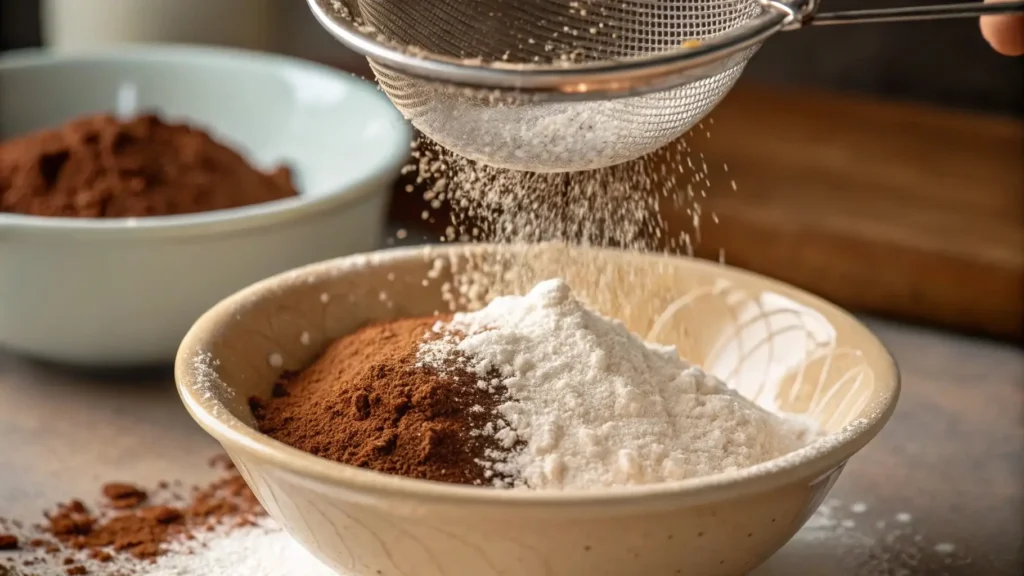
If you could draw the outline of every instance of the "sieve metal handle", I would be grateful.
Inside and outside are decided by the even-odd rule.
[[[782,13],[790,19],[784,30],[798,29],[808,25],[828,25],[919,21],[970,17],[974,18],[989,15],[1024,13],[1024,1],[983,3],[976,2],[941,5],[915,6],[892,8],[855,10],[831,12],[818,12],[819,1],[815,0],[805,3],[802,7],[791,1],[779,0],[761,0],[762,4],[771,9]]]

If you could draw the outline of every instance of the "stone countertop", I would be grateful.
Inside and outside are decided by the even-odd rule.
[[[868,318],[869,325],[891,349],[903,370],[904,392],[893,419],[880,436],[851,461],[827,501],[803,531],[754,575],[772,576],[1003,575],[1024,574],[1024,354],[1009,345]],[[91,499],[104,481],[125,480],[149,486],[165,478],[196,482],[208,479],[207,460],[219,447],[195,425],[179,402],[169,371],[111,374],[71,372],[0,353],[0,516],[36,521],[44,508],[74,496]]]

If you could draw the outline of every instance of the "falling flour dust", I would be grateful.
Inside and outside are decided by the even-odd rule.
[[[421,214],[423,220],[431,222],[447,217],[450,221],[442,241],[529,242],[558,242],[567,244],[622,248],[638,251],[664,250],[692,254],[700,239],[702,215],[701,201],[712,187],[712,170],[701,152],[691,149],[688,138],[638,159],[596,170],[555,173],[532,173],[492,167],[460,157],[421,136],[412,149],[414,162],[405,168],[407,193],[420,192],[431,208]]]

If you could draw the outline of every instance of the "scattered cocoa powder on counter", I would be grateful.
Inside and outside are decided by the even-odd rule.
[[[420,317],[370,325],[332,343],[312,365],[298,374],[286,376],[269,398],[253,398],[249,401],[261,432],[305,452],[351,465],[414,478],[468,484],[488,483],[488,472],[479,462],[487,450],[499,448],[495,438],[471,433],[494,420],[499,395],[477,386],[478,379],[455,360],[443,372],[418,364],[417,351],[435,323],[447,317]]]
[[[261,203],[297,195],[290,171],[283,166],[268,174],[255,169],[238,153],[212,139],[207,133],[187,125],[165,123],[152,114],[121,121],[110,115],[95,115],[74,120],[56,129],[41,131],[0,142],[0,212],[52,217],[107,218],[161,216],[211,211]]]
[[[231,467],[228,474],[204,487],[196,488],[189,501],[180,507],[161,504],[141,506],[148,496],[146,492],[130,484],[107,483],[102,490],[109,507],[118,512],[104,520],[96,516],[80,501],[76,500],[59,506],[56,512],[47,516],[49,522],[47,531],[66,547],[95,553],[108,550],[131,555],[139,559],[153,558],[161,554],[163,545],[172,538],[191,530],[212,528],[227,521],[234,523],[251,523],[253,519],[264,514],[263,509],[242,478]],[[126,502],[136,502],[136,506],[127,506]],[[94,554],[93,559],[101,559],[100,555]],[[215,464],[224,465],[219,459]]]
[[[183,530],[182,514],[178,511],[168,514],[164,513],[164,507],[149,507],[120,514],[103,521],[96,518],[79,500],[60,506],[56,513],[49,515],[49,532],[66,546],[80,550],[95,550],[109,548],[117,552],[129,554],[140,559],[152,558],[159,554],[161,544],[168,540],[170,534]]]
[[[169,490],[171,483],[162,483],[151,492],[129,483],[109,483],[102,486],[103,501],[93,509],[77,499],[57,505],[53,511],[45,514],[45,523],[37,528],[20,529],[25,539],[21,547],[24,552],[13,564],[26,568],[45,565],[69,575],[96,573],[126,575],[137,573],[126,566],[134,562],[153,562],[178,543],[194,539],[196,534],[257,524],[265,515],[265,511],[226,456],[212,459],[210,465],[222,471],[222,475],[210,484],[194,487],[186,499],[177,498]],[[20,541],[16,534],[0,535],[0,550],[16,550]],[[4,522],[3,526],[11,526],[15,522]]]

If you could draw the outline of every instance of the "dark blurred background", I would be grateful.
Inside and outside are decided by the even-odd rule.
[[[745,78],[770,83],[813,86],[935,103],[952,107],[984,110],[1024,116],[1024,59],[1002,57],[992,52],[981,38],[976,19],[914,23],[822,27],[780,34],[766,44],[750,65]],[[275,0],[274,50],[319,60],[345,60],[353,58],[321,30],[309,14],[304,0]],[[40,45],[40,0],[0,0],[0,50]],[[946,0],[823,0],[823,10],[881,7],[942,2]]]

